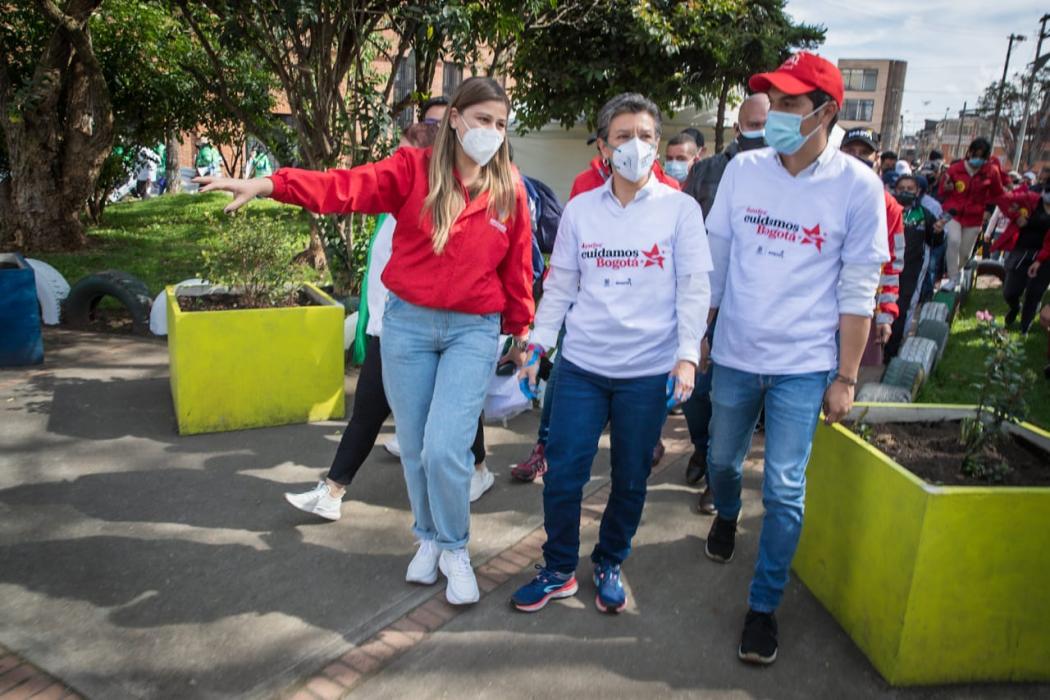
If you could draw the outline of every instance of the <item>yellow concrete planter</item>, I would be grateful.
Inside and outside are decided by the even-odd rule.
[[[184,312],[180,308],[172,287],[167,287],[167,312],[171,388],[180,435],[299,423],[343,417],[344,413],[344,393],[343,306],[310,284],[304,289],[319,305],[315,306],[246,310]],[[179,294],[188,293],[186,287],[180,287]]]
[[[890,684],[905,685],[979,681],[1050,681],[1050,488],[936,486],[927,484],[845,428],[820,426],[817,430],[807,476],[806,511],[802,538],[794,563],[794,571],[837,620]],[[870,404],[865,420],[870,423],[954,420],[973,415],[973,407],[911,404]],[[1050,453],[1050,434],[1027,423],[1011,429]],[[866,406],[856,406],[850,416],[855,419]]]

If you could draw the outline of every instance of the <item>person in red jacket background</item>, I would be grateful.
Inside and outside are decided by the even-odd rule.
[[[466,547],[469,539],[469,487],[474,468],[470,449],[489,382],[495,368],[500,328],[516,338],[511,358],[521,365],[533,315],[531,227],[524,184],[511,164],[505,130],[511,105],[502,86],[487,77],[464,80],[452,99],[432,149],[401,148],[385,160],[347,170],[311,171],[283,168],[267,179],[198,178],[202,191],[225,190],[236,195],[225,211],[232,212],[256,196],[266,196],[320,213],[390,213],[396,217],[391,259],[381,278],[390,292],[383,318],[382,364],[384,388],[394,415],[406,483],[420,545],[405,574],[410,583],[433,584],[441,571],[447,578],[446,599],[454,605],[477,602],[479,592]]]
[[[598,155],[593,158],[586,169],[578,174],[574,180],[570,192],[569,200],[579,194],[601,187],[612,174],[612,168],[608,161],[604,158],[599,150]],[[681,190],[681,183],[666,174],[657,160],[653,165],[652,172],[658,181],[677,190]],[[592,137],[588,142],[589,146],[596,141],[598,137]]]
[[[887,233],[890,255],[890,260],[883,265],[877,295],[877,310],[869,344],[873,341],[879,345],[886,346],[892,336],[893,325],[900,315],[899,298],[900,275],[904,268],[905,245],[903,218],[903,208],[888,191],[884,191],[887,220]],[[871,128],[852,128],[844,134],[840,149],[844,152],[858,159],[874,170],[878,147],[878,136]]]
[[[965,160],[957,161],[950,166],[941,185],[943,209],[954,217],[945,227],[947,244],[946,261],[948,279],[941,288],[950,291],[958,284],[960,271],[969,259],[983,224],[985,208],[991,202],[1003,194],[1003,177],[997,161],[991,157],[992,146],[986,138],[977,138],[970,143]]]
[[[1020,331],[1026,334],[1035,316],[1041,300],[1050,284],[1050,265],[1046,264],[1050,257],[1050,191],[1039,192],[1025,191],[1005,194],[995,202],[1011,223],[991,249],[1009,251],[1004,263],[1006,274],[1003,286],[1003,295],[1009,307],[1005,320],[1008,327],[1015,323],[1020,312]]]

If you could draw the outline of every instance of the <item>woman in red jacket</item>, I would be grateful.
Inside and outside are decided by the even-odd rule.
[[[995,202],[1012,223],[992,247],[993,251],[1000,250],[1009,251],[1004,263],[1006,274],[1003,286],[1003,295],[1009,307],[1005,320],[1007,326],[1011,326],[1020,314],[1020,331],[1026,334],[1035,317],[1041,300],[1050,284],[1050,241],[1050,191],[1039,192],[1025,191],[1005,194]]]
[[[446,598],[455,605],[477,602],[479,594],[466,547],[469,539],[469,487],[474,468],[470,448],[488,384],[495,368],[500,327],[516,339],[514,358],[520,365],[534,311],[532,295],[531,228],[524,186],[511,162],[505,136],[510,104],[503,87],[489,78],[466,79],[453,97],[432,149],[402,148],[383,161],[350,169],[319,172],[282,168],[271,177],[252,180],[201,177],[202,191],[225,190],[236,196],[226,210],[232,212],[259,194],[303,206],[316,213],[390,213],[397,218],[391,258],[381,278],[390,293],[383,317],[383,384],[393,412],[419,548],[408,567],[406,581],[432,585],[441,571],[448,579]]]
[[[954,217],[946,226],[946,262],[948,279],[941,289],[952,290],[958,284],[960,271],[969,259],[981,229],[985,209],[988,204],[1003,194],[1002,174],[997,161],[991,158],[991,145],[986,138],[977,138],[970,143],[965,159],[957,161],[950,166],[941,185],[943,209]]]

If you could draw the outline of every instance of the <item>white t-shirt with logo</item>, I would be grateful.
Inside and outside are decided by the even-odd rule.
[[[889,259],[884,193],[881,181],[873,171],[829,144],[816,161],[793,178],[771,147],[738,154],[727,166],[705,224],[710,236],[729,241],[730,251],[727,269],[714,276],[713,304],[720,307],[711,354],[715,363],[743,371],[760,374],[793,374],[832,370],[838,366],[836,333],[839,326],[837,287],[843,265],[879,264]]]
[[[693,199],[651,178],[625,208],[612,193],[612,178],[601,187],[576,196],[564,208],[551,261],[552,268],[535,322],[533,341],[548,348],[553,346],[564,317],[566,333],[562,346],[563,357],[587,371],[613,378],[649,376],[670,371],[678,358],[696,361],[708,309],[708,273],[712,267],[701,209]],[[578,289],[551,290],[559,280],[568,280],[572,287],[578,279]],[[696,301],[680,309],[686,288]]]

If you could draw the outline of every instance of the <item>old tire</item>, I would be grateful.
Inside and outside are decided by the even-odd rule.
[[[63,276],[53,267],[47,263],[36,259],[27,258],[26,262],[33,268],[38,302],[40,307],[42,322],[46,325],[56,325],[60,324],[62,302],[66,299],[70,291],[70,286]]]
[[[99,303],[106,296],[113,297],[127,309],[132,318],[134,333],[148,336],[151,299],[148,289],[142,281],[127,273],[117,270],[109,270],[82,278],[72,288],[63,305],[63,315],[67,322],[74,326],[87,324],[93,319]]]
[[[938,360],[942,357],[947,344],[950,330],[947,322],[930,319],[920,321],[917,328],[916,336],[922,338],[927,338],[935,342],[938,348],[937,355]]]
[[[995,277],[1001,281],[1005,279],[1005,269],[1002,260],[986,260],[982,259],[977,263],[976,272],[977,276],[987,275]]]
[[[920,322],[926,320],[933,320],[947,322],[950,309],[944,304],[936,301],[924,303],[920,308],[918,318]]]
[[[855,398],[857,402],[878,403],[912,403],[912,395],[910,389],[903,387],[890,385],[882,383],[869,383],[860,387]]]
[[[920,363],[902,359],[898,356],[893,358],[888,365],[880,383],[886,385],[909,389],[910,395],[914,398],[925,379],[925,370]]]
[[[898,352],[898,357],[904,360],[919,363],[922,367],[926,377],[930,378],[938,353],[938,347],[935,341],[924,337],[914,336],[905,339]]]

